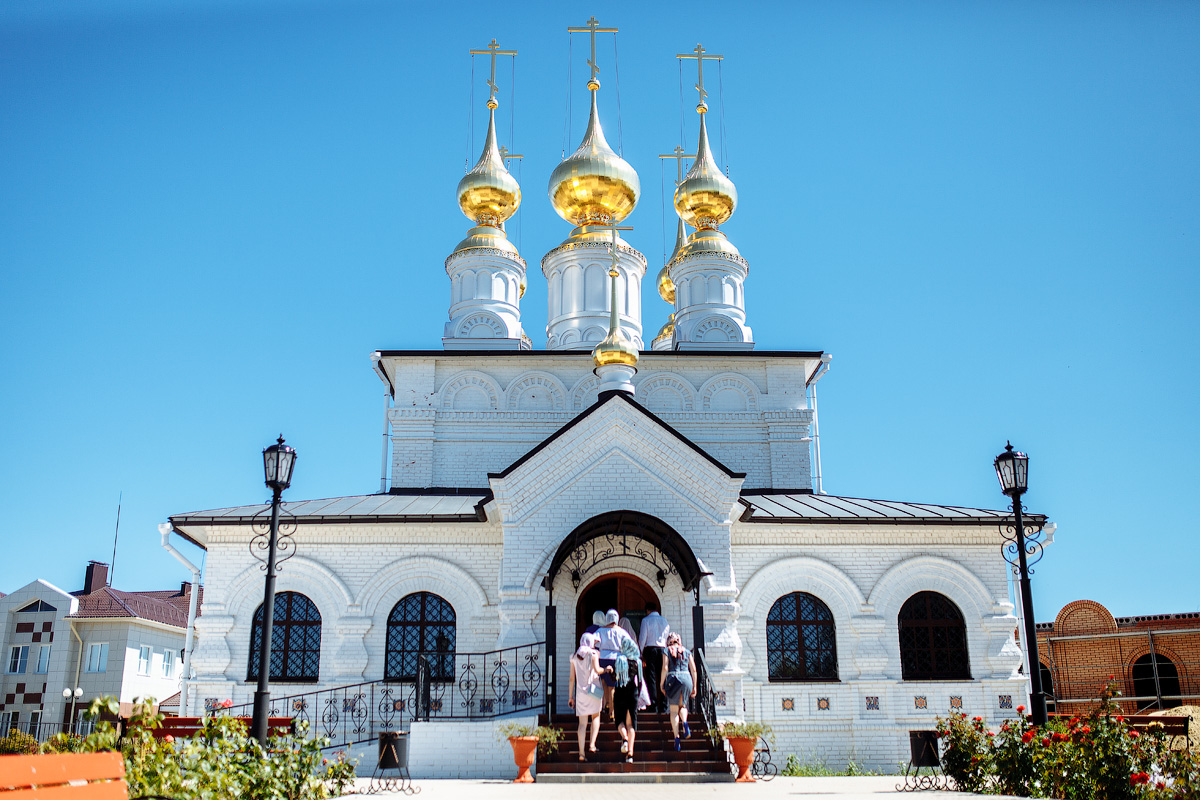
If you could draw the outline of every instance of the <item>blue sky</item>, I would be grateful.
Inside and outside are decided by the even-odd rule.
[[[565,34],[592,14],[619,28],[616,75],[611,37],[600,39],[602,118],[610,139],[641,174],[643,195],[626,238],[659,265],[675,218],[663,218],[661,154],[679,143],[695,146],[695,102],[673,56],[699,43],[728,60],[707,72],[716,145],[740,191],[741,207],[724,229],[751,263],[746,303],[760,349],[825,349],[835,360],[819,391],[826,490],[835,494],[1000,508],[1003,504],[990,463],[1008,438],[1032,455],[1028,505],[1059,523],[1058,538],[1034,577],[1038,620],[1048,620],[1070,599],[1095,598],[1120,615],[1200,610],[1200,591],[1189,579],[1197,558],[1197,318],[1200,212],[1200,6],[1192,2],[882,2],[641,4],[405,4],[390,2],[10,2],[0,6],[0,419],[0,496],[4,510],[0,592],[40,577],[78,589],[87,559],[110,560],[117,499],[124,493],[116,585],[157,589],[188,577],[158,546],[156,525],[172,513],[264,501],[259,451],[281,431],[301,451],[291,499],[375,492],[383,389],[369,367],[372,349],[438,348],[450,292],[441,263],[469,225],[454,203],[454,185],[482,142],[485,59],[476,61],[472,131],[470,50],[495,38],[521,55],[500,67],[502,143],[526,155],[516,170],[526,200],[510,231],[532,268],[522,315],[535,343],[544,344],[545,288],[536,263],[568,233],[544,194],[548,175],[585,126],[585,38]],[[657,330],[668,310],[645,281],[645,328]],[[574,57],[570,143],[566,146],[569,54]]]

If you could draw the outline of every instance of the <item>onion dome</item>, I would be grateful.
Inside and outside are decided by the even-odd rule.
[[[615,364],[630,366],[635,366],[638,360],[638,349],[619,326],[610,330],[608,334],[592,351],[594,364],[598,367]]]
[[[685,238],[683,221],[679,219],[677,229],[677,237],[674,249],[663,268],[659,271],[656,281],[658,291],[663,300],[672,305],[675,303],[675,286],[669,274],[671,265],[676,261],[685,245]]]
[[[506,168],[498,148],[495,127],[495,101],[489,101],[489,123],[483,152],[474,167],[459,181],[457,191],[458,202],[464,214],[479,225],[498,228],[516,212],[521,202],[521,191],[519,185]]]
[[[739,251],[728,239],[723,232],[710,228],[697,230],[690,235],[686,244],[679,251],[675,259],[681,259],[700,254],[720,254],[741,262],[742,257]]]
[[[454,249],[453,253],[473,248],[485,248],[498,250],[519,258],[519,254],[516,247],[506,236],[505,232],[500,228],[485,224],[481,224],[469,229],[466,236]]]
[[[699,141],[696,158],[684,179],[674,192],[674,206],[682,220],[699,229],[715,229],[732,216],[737,204],[737,191],[731,180],[721,172],[712,156],[705,121],[706,106],[702,104],[698,108],[701,115]]]
[[[590,223],[615,224],[627,217],[637,203],[640,193],[640,182],[636,172],[627,162],[615,153],[606,141],[599,119],[597,104],[598,80],[588,83],[591,91],[591,108],[588,126],[579,148],[554,169],[550,178],[548,191],[551,202],[557,213],[566,220],[578,226]]]
[[[667,322],[660,328],[658,333],[654,338],[653,342],[656,344],[661,340],[668,339],[673,335],[674,328],[675,314],[673,313],[669,315]]]

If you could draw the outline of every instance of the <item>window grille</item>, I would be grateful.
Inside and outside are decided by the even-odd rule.
[[[838,679],[835,627],[831,612],[823,601],[808,593],[795,592],[777,599],[767,617],[766,630],[768,661],[768,673],[770,681],[830,681]]]
[[[274,682],[314,682],[318,680],[321,642],[321,615],[313,602],[305,595],[295,592],[281,592],[274,596],[269,679]],[[256,681],[258,677],[263,624],[263,608],[261,603],[254,615],[250,646],[248,681]]]
[[[939,593],[927,591],[915,594],[905,602],[898,616],[900,654],[903,680],[970,680],[970,673],[965,624],[961,612],[953,602]]]
[[[398,602],[389,615],[387,629],[385,678],[392,680],[416,680],[418,654],[426,654],[430,667],[431,680],[450,681],[454,679],[454,656],[456,645],[456,617],[453,607],[440,596],[426,592],[418,592],[406,596]]]

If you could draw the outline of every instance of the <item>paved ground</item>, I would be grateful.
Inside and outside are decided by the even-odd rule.
[[[742,800],[800,800],[836,797],[840,800],[864,800],[883,796],[914,797],[896,791],[897,776],[878,777],[776,778],[772,781],[749,784],[563,784],[539,783],[519,785],[497,780],[422,780],[415,783],[422,790],[413,800],[630,800],[634,798],[650,798],[654,800],[722,800],[726,798]],[[951,800],[976,797],[976,795],[954,792],[936,792],[936,800]],[[375,797],[402,798],[400,793],[386,793]],[[357,787],[363,791],[370,781],[358,780]],[[350,795],[357,798],[367,795]]]

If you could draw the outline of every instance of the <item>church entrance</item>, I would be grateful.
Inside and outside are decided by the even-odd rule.
[[[626,573],[614,573],[599,578],[580,593],[577,603],[575,639],[576,643],[592,621],[593,613],[597,611],[605,612],[609,609],[615,609],[624,617],[628,618],[636,636],[640,629],[640,624],[646,613],[644,608],[648,602],[660,602],[657,593],[644,581],[636,576]]]

